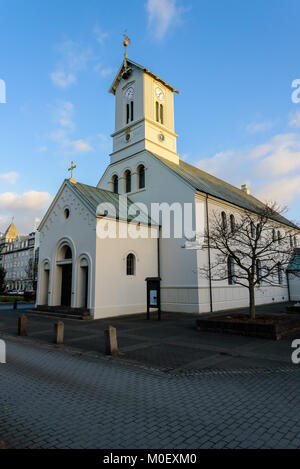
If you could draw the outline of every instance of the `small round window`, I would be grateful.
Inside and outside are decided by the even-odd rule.
[[[64,211],[64,215],[65,219],[68,219],[70,215],[70,211],[67,207]]]

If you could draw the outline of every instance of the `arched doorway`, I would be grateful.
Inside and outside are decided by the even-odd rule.
[[[71,306],[72,290],[72,252],[70,246],[64,246],[62,249],[63,259],[61,262],[61,306],[69,307]]]
[[[55,306],[72,307],[72,291],[73,277],[72,279],[73,271],[73,247],[71,247],[67,240],[61,242],[57,250],[56,258],[51,291],[52,289],[52,305]]]

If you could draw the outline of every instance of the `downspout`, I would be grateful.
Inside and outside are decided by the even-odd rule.
[[[209,282],[210,302],[210,312],[213,313],[213,300],[212,287],[211,268],[211,258],[210,239],[209,221],[208,206],[208,194],[206,194],[206,212],[207,232],[207,236],[208,250],[208,254],[209,274]]]
[[[290,286],[289,273],[290,273],[288,269],[286,273],[287,278],[288,294],[289,302],[291,302]]]
[[[158,277],[162,276],[161,275],[160,258],[160,242],[161,230],[161,226],[159,226],[157,242],[157,253],[158,261],[157,259],[158,271]]]

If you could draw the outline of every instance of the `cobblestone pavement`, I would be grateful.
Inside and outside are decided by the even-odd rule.
[[[292,337],[277,342],[263,339],[197,331],[195,324],[197,315],[164,313],[162,321],[146,321],[144,315],[93,321],[78,321],[63,319],[65,326],[65,345],[81,352],[103,355],[105,350],[104,337],[104,330],[110,325],[117,327],[118,341],[121,353],[120,359],[126,361],[157,369],[177,373],[194,374],[202,370],[271,369],[291,366],[291,343],[294,338],[300,338],[300,333]],[[30,339],[46,344],[53,344],[53,326],[57,319],[42,315],[38,316],[28,313],[28,335]],[[16,336],[17,332],[17,322],[20,311],[0,310],[0,333]],[[264,312],[277,313],[285,310],[287,304],[272,304],[257,308],[259,313]]]
[[[207,371],[197,376],[175,376],[171,374],[149,370],[103,358],[94,358],[46,345],[15,338],[7,338],[7,364],[0,366],[0,440],[4,440],[9,448],[87,448],[104,449],[141,448],[145,449],[244,448],[300,448],[300,366],[280,371]]]

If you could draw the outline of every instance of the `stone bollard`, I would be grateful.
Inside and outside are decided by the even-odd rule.
[[[105,351],[106,355],[114,355],[118,354],[117,332],[116,328],[115,327],[109,326],[109,327],[105,332]]]
[[[0,441],[0,450],[3,449],[7,449],[5,443],[2,441]]]
[[[54,324],[55,337],[54,340],[55,344],[60,345],[64,343],[64,324],[62,321],[58,321],[58,322]]]
[[[18,322],[18,335],[22,337],[25,336],[27,336],[27,318],[24,314],[20,316]]]
[[[14,310],[17,310],[17,300],[14,300],[13,307]]]

